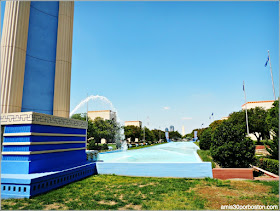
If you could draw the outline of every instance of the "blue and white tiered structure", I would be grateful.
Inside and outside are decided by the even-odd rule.
[[[86,149],[86,136],[87,122],[74,119],[59,117],[51,115],[32,112],[21,112],[17,113],[9,113],[1,115],[1,125],[5,125],[3,137],[3,145],[1,167],[1,198],[21,198],[34,196],[48,191],[97,173],[95,163],[87,161],[85,149]]]

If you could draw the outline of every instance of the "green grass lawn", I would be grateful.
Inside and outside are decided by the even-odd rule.
[[[131,177],[108,175],[95,175],[74,183],[72,183],[61,188],[35,197],[31,199],[14,199],[2,200],[1,208],[16,210],[21,209],[28,210],[32,209],[43,210],[48,210],[52,209],[57,210],[69,209],[84,210],[119,210],[117,209],[126,210],[132,209],[139,210],[169,210],[220,209],[220,205],[233,204],[244,204],[275,205],[279,203],[278,181],[265,182],[243,181],[238,180],[224,181],[209,178],[203,179],[167,178]]]
[[[197,150],[197,152],[201,159],[205,162],[211,162],[212,164],[212,168],[215,168],[216,166],[216,165],[211,156],[210,151],[211,150]]]
[[[113,150],[116,150],[116,144],[108,144],[108,148],[109,146],[113,147]]]
[[[128,148],[128,150],[139,149],[147,147],[149,147],[159,145],[167,143],[165,142],[163,143],[159,143],[151,145],[147,145],[135,147]]]

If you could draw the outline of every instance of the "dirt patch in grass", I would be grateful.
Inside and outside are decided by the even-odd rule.
[[[44,207],[44,210],[68,210],[68,207],[63,204],[55,203],[47,205]]]
[[[142,206],[140,205],[127,204],[129,205],[125,205],[125,206],[118,209],[119,210],[126,210],[130,209],[137,210],[141,210],[142,208]]]
[[[8,205],[9,206],[13,206],[17,204],[16,202],[7,200],[8,201],[4,201],[4,204],[2,200],[2,204]]]
[[[116,205],[118,203],[114,201],[107,201],[101,200],[103,201],[99,201],[98,204],[112,205]]]
[[[249,195],[255,195],[259,194],[268,193],[270,191],[271,187],[262,185],[260,184],[255,183],[251,183],[244,181],[242,181],[232,180],[231,183],[230,182],[232,188],[239,191],[240,192],[242,192],[248,196]]]
[[[141,188],[143,187],[150,186],[155,186],[156,184],[152,182],[153,183],[143,184],[137,186]]]
[[[263,205],[261,198],[265,197],[269,197],[270,187],[258,184],[251,183],[247,181],[230,181],[230,188],[226,187],[218,187],[213,184],[206,186],[204,182],[191,189],[193,191],[200,197],[206,200],[205,205],[205,209],[221,209],[221,205],[237,204],[241,205],[254,204]]]

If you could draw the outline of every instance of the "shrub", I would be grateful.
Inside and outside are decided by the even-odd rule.
[[[249,164],[253,163],[254,159],[255,150],[255,146],[252,140],[248,138],[245,138],[245,134],[243,128],[238,125],[234,125],[231,121],[223,121],[221,125],[214,132],[211,146],[210,150],[213,160],[217,163],[222,167],[233,168],[240,168],[244,167],[245,168],[249,167]]]
[[[209,127],[204,130],[199,138],[200,142],[199,141],[199,146],[201,150],[209,150],[211,146],[211,137],[212,131],[210,127]]]
[[[89,149],[87,150],[101,150],[101,148],[102,146],[97,145],[94,140],[90,140],[90,141],[87,148]]]
[[[265,170],[273,173],[279,175],[279,160],[267,158],[262,157],[260,158],[256,157],[255,165],[260,168],[264,169]]]
[[[103,150],[108,150],[109,149],[107,144],[103,144],[101,148]]]

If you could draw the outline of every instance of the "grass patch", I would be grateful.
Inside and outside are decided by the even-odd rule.
[[[139,149],[149,147],[159,145],[167,143],[165,141],[164,143],[160,143],[149,145],[147,145],[135,147],[128,148],[128,150]]]
[[[112,150],[116,150],[116,144],[108,144],[108,148],[110,146],[114,149]]]
[[[61,188],[35,197],[31,199],[12,199],[2,200],[1,209],[20,210],[41,210],[45,209],[64,210],[70,209],[81,210],[172,210],[218,209],[220,209],[221,204],[257,204],[264,205],[269,204],[271,205],[278,204],[278,193],[275,188],[279,185],[278,181],[261,182],[239,181],[224,181],[210,178],[202,179],[170,178],[129,177],[109,175],[95,175],[74,183],[72,183]]]
[[[199,142],[192,142],[195,144],[199,147]]]
[[[197,150],[197,152],[201,159],[205,162],[211,162],[212,164],[212,168],[215,168],[216,166],[216,165],[211,156],[210,150]]]

